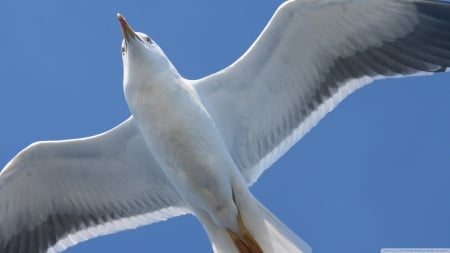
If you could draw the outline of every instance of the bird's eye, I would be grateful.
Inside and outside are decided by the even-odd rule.
[[[125,47],[123,45],[121,48],[122,55],[124,55],[126,51]]]
[[[145,39],[147,42],[152,43],[152,41],[150,37],[146,36]]]

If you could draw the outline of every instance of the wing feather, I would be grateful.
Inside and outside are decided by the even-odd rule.
[[[0,235],[0,252],[28,253],[59,252],[79,242],[95,237],[148,224],[190,212],[157,163],[140,134],[132,117],[110,131],[93,137],[63,141],[38,142],[26,148],[7,164],[0,174]]]
[[[259,37],[246,53],[232,65],[217,73],[194,82],[195,87],[204,103],[220,130],[232,156],[249,185],[253,184],[261,174],[266,169],[281,156],[341,101],[355,90],[376,79],[445,71],[450,64],[450,4],[444,1],[426,0],[367,0],[363,1],[347,0],[292,0],[286,2],[280,7]]]

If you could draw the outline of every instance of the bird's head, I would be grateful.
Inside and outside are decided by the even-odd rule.
[[[151,39],[148,35],[139,32],[135,32],[125,19],[121,14],[117,14],[118,19],[123,33],[123,39],[121,48],[122,54],[124,73],[124,83],[125,87],[129,83],[133,83],[133,86],[149,85],[162,77],[178,75],[178,73],[175,69],[170,61],[155,41]]]

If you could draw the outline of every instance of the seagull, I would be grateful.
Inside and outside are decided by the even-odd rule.
[[[194,214],[206,230],[215,253],[239,253],[312,252],[311,247],[278,219],[253,196],[248,187],[254,184],[263,172],[282,156],[342,100],[357,89],[378,79],[447,71],[450,64],[450,4],[444,1],[430,0],[288,0],[280,6],[264,30],[244,55],[225,69],[198,80],[188,80],[182,77],[155,41],[147,35],[134,30],[122,15],[117,16],[123,35],[122,48],[124,92],[131,116],[113,129],[95,136],[72,140],[35,142],[20,152],[0,172],[0,253],[46,253],[60,252],[80,242],[99,236],[161,221],[184,214]]]

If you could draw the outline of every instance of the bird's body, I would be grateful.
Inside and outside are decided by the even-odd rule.
[[[152,152],[164,169],[163,170],[176,187],[179,193],[184,194],[183,198],[192,206],[205,209],[226,204],[231,200],[230,180],[222,182],[221,178],[230,178],[234,175],[238,175],[238,171],[228,154],[218,131],[210,115],[204,107],[195,91],[189,83],[181,77],[171,65],[169,75],[144,75],[140,80],[124,78],[124,86],[126,99],[147,144],[152,147]],[[139,71],[139,66],[124,66],[128,72],[125,76],[137,76],[133,71]],[[196,195],[192,194],[195,188],[200,188]],[[172,108],[179,108],[175,112]],[[128,43],[136,43],[134,40]]]
[[[292,232],[258,201],[248,189],[258,177],[351,92],[378,78],[445,71],[450,64],[450,4],[442,1],[414,0],[372,0],[360,1],[338,0],[309,1],[293,0],[283,3],[253,46],[237,61],[223,70],[199,80],[188,80],[182,77],[158,45],[148,35],[134,32],[122,15],[118,16],[123,33],[122,53],[124,66],[124,94],[132,116],[114,129],[93,137],[64,141],[35,143],[20,153],[6,165],[0,176],[0,253],[57,252],[89,238],[166,219],[191,212],[199,219],[209,236],[215,253],[305,253],[311,251],[310,247]]]
[[[215,209],[219,210],[231,207],[232,198],[231,183],[233,178],[238,178],[239,172],[228,153],[212,118],[202,104],[197,94],[187,82],[174,73],[173,77],[166,80],[157,78],[147,78],[141,83],[129,83],[125,81],[125,92],[127,101],[139,127],[148,145],[152,147],[152,152],[164,169],[163,170],[189,205],[207,211]],[[231,215],[237,215],[236,207],[225,211]],[[173,111],[174,106],[180,110]],[[137,85],[141,87],[128,87]],[[219,222],[218,217],[213,217]],[[228,222],[232,220],[228,218]]]
[[[195,215],[201,220],[211,239],[217,243],[215,251],[222,252],[227,247],[227,253],[238,252],[244,253],[247,247],[259,248],[247,252],[262,253],[259,247],[263,247],[266,253],[273,252],[272,245],[264,239],[269,237],[267,229],[263,226],[254,225],[264,223],[264,217],[260,213],[258,203],[247,189],[246,183],[228,151],[227,147],[213,119],[203,104],[199,96],[189,80],[183,79],[161,50],[156,49],[156,56],[153,52],[146,55],[146,47],[156,47],[155,42],[147,43],[143,42],[146,35],[139,33],[134,33],[123,18],[119,16],[125,33],[129,32],[122,46],[125,50],[124,57],[124,89],[126,100],[144,139],[169,180]],[[244,240],[250,240],[256,245],[246,246],[236,238],[243,237],[248,228],[241,223],[242,217],[252,228],[252,238]],[[152,68],[155,61],[160,63],[156,67],[166,66],[163,71],[148,71],[148,67]],[[237,247],[244,247],[237,252],[228,246],[237,243]],[[253,236],[257,236],[259,242],[255,244]]]

